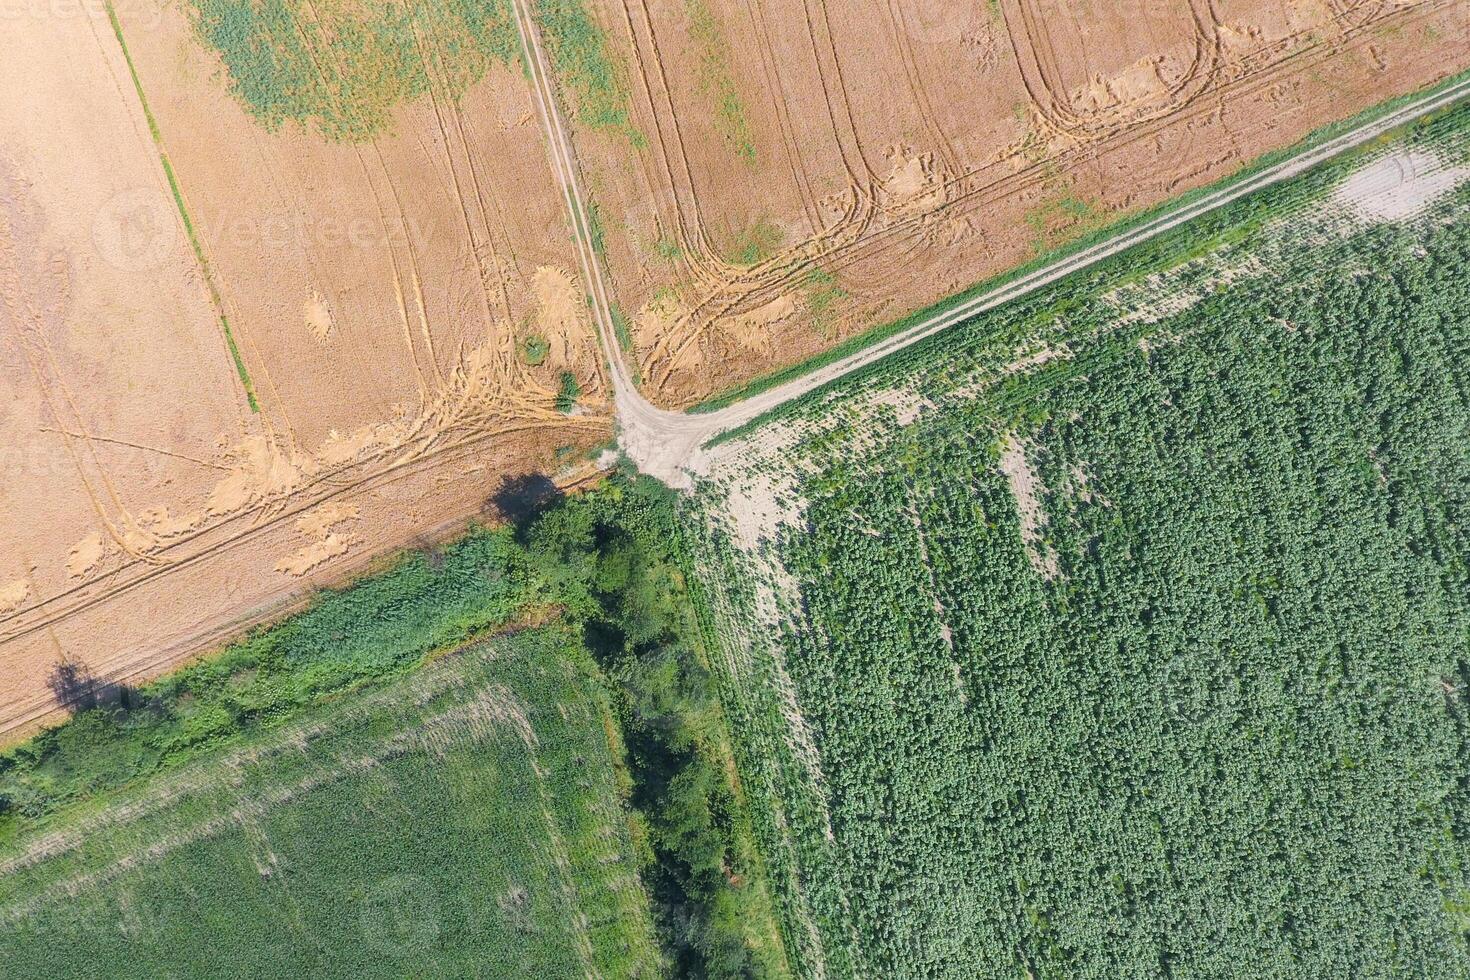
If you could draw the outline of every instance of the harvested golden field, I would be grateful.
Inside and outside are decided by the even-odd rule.
[[[591,472],[587,451],[612,433],[601,371],[562,209],[505,21],[471,23],[432,2],[404,6],[208,3],[181,6],[148,0],[118,5],[28,5],[9,17],[0,38],[0,459],[0,733],[35,724],[57,707],[48,679],[63,661],[117,681],[152,674],[390,550],[427,539],[481,513],[505,477],[540,472],[571,483]],[[353,64],[326,65],[352,47]]]
[[[568,103],[586,183],[601,220],[607,265],[645,393],[658,404],[683,407],[831,348],[843,339],[891,321],[1170,196],[1226,177],[1260,156],[1395,95],[1411,92],[1470,66],[1470,9],[1460,0],[1086,0],[623,0],[590,4],[605,54],[607,84],[588,83],[587,42],[561,0],[542,0],[543,24]]]

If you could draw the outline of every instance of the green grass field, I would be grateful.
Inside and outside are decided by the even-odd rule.
[[[1396,223],[1355,223],[1330,197],[1344,169],[1231,210],[1239,235],[1214,219],[961,327],[781,415],[721,484],[705,486],[692,546],[711,632],[723,633],[730,670],[723,687],[760,833],[801,959],[837,976],[1190,977],[1463,976],[1470,971],[1470,789],[1470,570],[1470,187],[1463,183],[1420,217]],[[763,547],[739,546],[725,508],[739,505],[760,480],[792,517]],[[1398,145],[1465,162],[1470,112],[1463,108],[1415,130]]]
[[[618,478],[595,491],[556,502],[521,528],[478,529],[440,550],[406,554],[352,587],[321,594],[309,609],[139,689],[95,689],[98,704],[0,756],[0,958],[7,976],[428,976],[783,977],[790,971],[703,645],[674,552],[673,501],[658,485]]]
[[[225,751],[170,770],[48,826],[45,834],[12,842],[0,855],[0,959],[11,976],[655,976],[660,961],[606,735],[607,708],[576,631],[555,624],[478,644],[363,696],[335,699]]]

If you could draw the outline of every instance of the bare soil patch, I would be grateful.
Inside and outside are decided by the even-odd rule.
[[[1046,513],[1043,497],[1045,489],[1027,454],[1026,445],[1010,436],[1002,439],[999,466],[1006,479],[1018,511],[1021,538],[1033,569],[1040,575],[1049,580],[1055,578],[1059,572],[1057,557],[1045,540]]]
[[[1355,172],[1337,189],[1336,199],[1355,213],[1371,220],[1384,221],[1404,220],[1417,214],[1439,197],[1470,178],[1470,167],[1449,165],[1428,151],[1408,150],[1381,156]]]

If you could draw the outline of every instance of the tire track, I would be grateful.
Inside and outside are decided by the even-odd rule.
[[[872,258],[874,253],[892,247],[898,254],[889,264],[897,268],[903,256],[916,247],[927,223],[940,212],[960,219],[978,212],[986,205],[1045,184],[1055,171],[1068,169],[1149,138],[1170,127],[1218,111],[1213,101],[1205,103],[1196,96],[1183,108],[1155,115],[1080,142],[1074,139],[1074,146],[1017,170],[1012,167],[1014,157],[1006,157],[947,178],[942,185],[947,202],[937,211],[890,221],[847,241],[835,250],[816,248],[817,240],[800,244],[771,263],[785,268],[773,275],[767,265],[757,266],[697,301],[684,323],[677,324],[678,340],[661,344],[644,358],[644,374],[655,381],[655,390],[672,375],[674,358],[668,352],[685,350],[727,312],[744,304],[755,306],[785,291],[795,279],[821,260],[829,271],[840,271]],[[1364,36],[1333,46],[1319,41],[1288,50],[1294,42],[1311,34],[1305,30],[1262,45],[1233,62],[1216,65],[1206,87],[1220,98],[1245,96],[1273,84],[1284,71],[1309,71],[1315,64],[1369,41]],[[1416,12],[1426,18],[1453,4],[1422,4],[1385,15],[1406,17]],[[1258,67],[1240,66],[1257,54],[1284,51],[1284,56]],[[975,183],[984,173],[1000,169],[1008,171],[987,183]],[[662,370],[654,369],[651,362],[664,360]],[[880,279],[884,273],[877,271],[871,278]],[[1312,60],[1305,64],[1297,64],[1310,55]]]

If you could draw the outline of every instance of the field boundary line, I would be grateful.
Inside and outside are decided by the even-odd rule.
[[[211,300],[217,314],[227,347],[244,390],[247,403],[252,413],[260,413],[258,399],[224,309],[223,299],[186,206],[173,168],[163,143],[160,129],[150,107],[128,47],[112,0],[103,0],[106,14],[122,53],[173,198]]]

